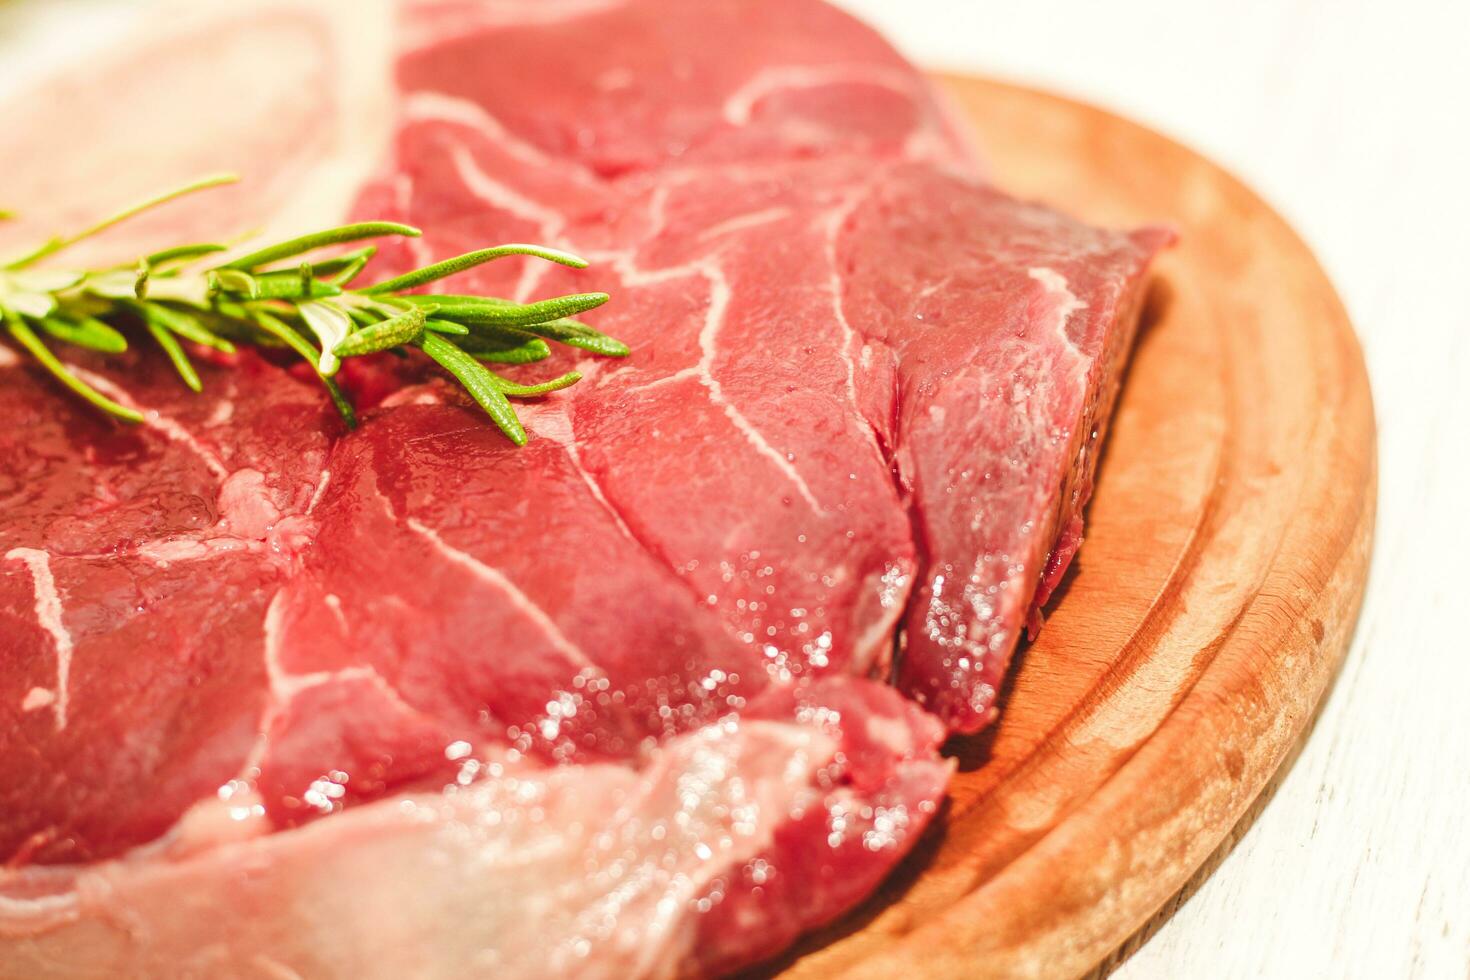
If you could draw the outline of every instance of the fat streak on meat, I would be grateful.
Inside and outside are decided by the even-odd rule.
[[[587,255],[590,271],[501,263],[461,276],[453,288],[518,297],[604,288],[616,297],[595,321],[634,349],[627,361],[580,360],[566,351],[526,375],[579,367],[588,379],[522,411],[533,442],[516,450],[456,390],[418,362],[348,363],[365,424],[345,433],[313,381],[251,352],[203,365],[205,395],[187,393],[150,352],[103,360],[66,352],[100,386],[151,410],[136,429],[104,420],[12,355],[0,370],[0,855],[0,975],[452,976],[563,973],[610,977],[722,972],[770,955],[856,904],[910,848],[940,805],[951,765],[936,750],[945,732],[984,725],[1022,627],[1076,550],[1100,440],[1137,316],[1145,268],[1167,232],[1103,232],[994,191],[921,78],[871,31],[814,0],[688,3],[671,0],[410,3],[396,14],[400,56],[390,85],[384,10],[292,3],[178,29],[66,86],[120,147],[133,126],[185,142],[136,171],[67,172],[65,188],[163,184],[209,167],[245,166],[267,190],[256,223],[285,228],[323,220],[357,189],[356,213],[416,223],[425,237],[384,247],[383,274],[497,241],[542,241]],[[186,79],[201,107],[228,96],[229,66],[254,64],[276,52],[278,69],[238,108],[198,130],[170,128],[157,86]],[[197,202],[99,246],[125,257],[221,220]],[[41,202],[61,195],[56,175],[3,148],[0,156]],[[389,145],[374,127],[397,118],[385,168],[364,186],[356,139]],[[49,140],[44,120],[21,115],[20,133]],[[344,64],[357,85],[331,94]],[[219,160],[232,139],[245,162]]]

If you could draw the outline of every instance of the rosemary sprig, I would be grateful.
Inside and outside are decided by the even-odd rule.
[[[118,327],[141,328],[169,359],[185,385],[197,392],[203,387],[185,342],[231,354],[238,344],[288,348],[312,365],[348,426],[356,426],[354,408],[334,378],[345,358],[416,347],[454,377],[514,444],[524,444],[527,436],[508,399],[538,396],[574,384],[582,376],[574,371],[541,383],[522,384],[494,373],[485,363],[526,364],[549,357],[548,340],[604,356],[627,357],[628,347],[571,317],[603,305],[607,293],[576,294],[521,304],[493,297],[407,294],[412,290],[505,256],[527,256],[581,269],[588,263],[569,253],[535,245],[511,244],[476,250],[368,286],[352,287],[377,252],[372,244],[312,261],[318,250],[386,236],[417,237],[418,229],[392,222],[360,222],[275,243],[222,263],[209,261],[230,250],[228,243],[189,243],[154,252],[133,265],[82,271],[36,268],[36,264],[116,224],[188,194],[234,182],[230,174],[201,179],[125,209],[77,233],[51,239],[0,266],[0,319],[11,342],[31,356],[70,390],[106,413],[133,423],[143,415],[97,392],[58,358],[41,337],[111,355],[127,350],[127,337]]]

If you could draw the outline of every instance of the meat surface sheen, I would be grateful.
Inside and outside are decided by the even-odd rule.
[[[461,275],[452,288],[519,298],[603,288],[615,299],[589,319],[633,348],[626,361],[579,359],[567,350],[521,374],[531,380],[577,366],[587,380],[521,410],[533,441],[513,448],[462,394],[419,361],[358,363],[345,376],[365,413],[349,434],[314,384],[251,352],[203,364],[205,394],[187,393],[153,352],[77,362],[99,386],[150,410],[136,429],[101,419],[3,346],[0,353],[0,846],[0,975],[626,976],[724,972],[773,954],[857,903],[906,852],[938,808],[952,766],[937,754],[943,735],[984,725],[1022,627],[1076,550],[1097,449],[1136,319],[1144,272],[1167,232],[1102,232],[992,190],[920,76],[871,31],[816,0],[507,0],[404,4],[393,32],[403,50],[376,70],[395,97],[398,121],[386,167],[358,193],[357,214],[415,223],[425,236],[383,248],[382,275],[500,241],[538,241],[584,254],[588,271],[504,261]],[[275,13],[326,52],[285,66],[280,87],[346,60],[374,77],[325,5],[283,5]],[[251,160],[330,184],[351,170],[322,144]],[[152,119],[151,86],[113,86],[109,113]],[[261,97],[218,125],[244,132],[297,104]],[[232,58],[266,57],[267,41],[217,22]],[[138,238],[103,241],[128,257],[166,228],[142,227]],[[280,193],[268,220],[290,225],[305,206]],[[354,107],[329,99],[310,110],[328,120]],[[144,45],[133,68],[145,81],[158,58]],[[186,177],[159,159],[156,186]],[[28,170],[39,194],[53,176]]]

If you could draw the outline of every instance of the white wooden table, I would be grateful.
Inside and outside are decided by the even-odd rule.
[[[1353,314],[1366,352],[1380,424],[1380,495],[1377,542],[1369,591],[1352,651],[1309,740],[1252,821],[1249,817],[1202,876],[1119,956],[1115,978],[1470,977],[1470,645],[1462,616],[1470,608],[1465,490],[1470,478],[1470,2],[1462,0],[1244,0],[1229,4],[1197,0],[1029,0],[838,0],[879,27],[919,64],[999,75],[1072,95],[1123,112],[1205,152],[1247,180],[1293,223],[1317,252]]]
[[[1191,0],[1026,0],[839,0],[881,28],[920,64],[998,75],[1057,90],[1124,112],[1203,151],[1242,175],[1295,224],[1322,258],[1354,316],[1367,353],[1380,424],[1381,479],[1377,548],[1367,601],[1351,655],[1301,755],[1201,877],[1114,960],[1116,978],[1470,977],[1470,723],[1470,647],[1458,613],[1470,606],[1465,491],[1470,475],[1470,0],[1243,0],[1231,4]],[[0,95],[46,65],[59,44],[96,43],[130,15],[125,4],[87,0],[7,5],[0,0]]]

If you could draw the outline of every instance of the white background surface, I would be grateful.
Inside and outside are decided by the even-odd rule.
[[[1370,588],[1350,657],[1302,753],[1258,816],[1206,881],[1118,969],[1113,978],[1466,978],[1470,968],[1470,647],[1463,616],[1470,602],[1465,488],[1470,484],[1470,75],[1470,0],[1246,0],[1239,2],[1140,0],[1021,2],[1014,0],[839,0],[881,29],[920,64],[985,72],[1053,89],[1123,112],[1202,151],[1245,178],[1297,227],[1327,267],[1359,328],[1372,379],[1380,432],[1380,504]]]
[[[1299,758],[1217,866],[1119,965],[1115,978],[1468,977],[1470,969],[1470,647],[1460,614],[1470,604],[1465,489],[1470,483],[1470,89],[1470,0],[1246,0],[1239,2],[1140,0],[842,0],[924,65],[984,72],[1047,87],[1126,113],[1210,155],[1246,179],[1294,223],[1322,259],[1358,325],[1372,376],[1381,436],[1378,538],[1368,598],[1349,660]],[[124,4],[55,0],[0,11],[0,95],[49,61],[56,47],[100,40],[124,17]]]

